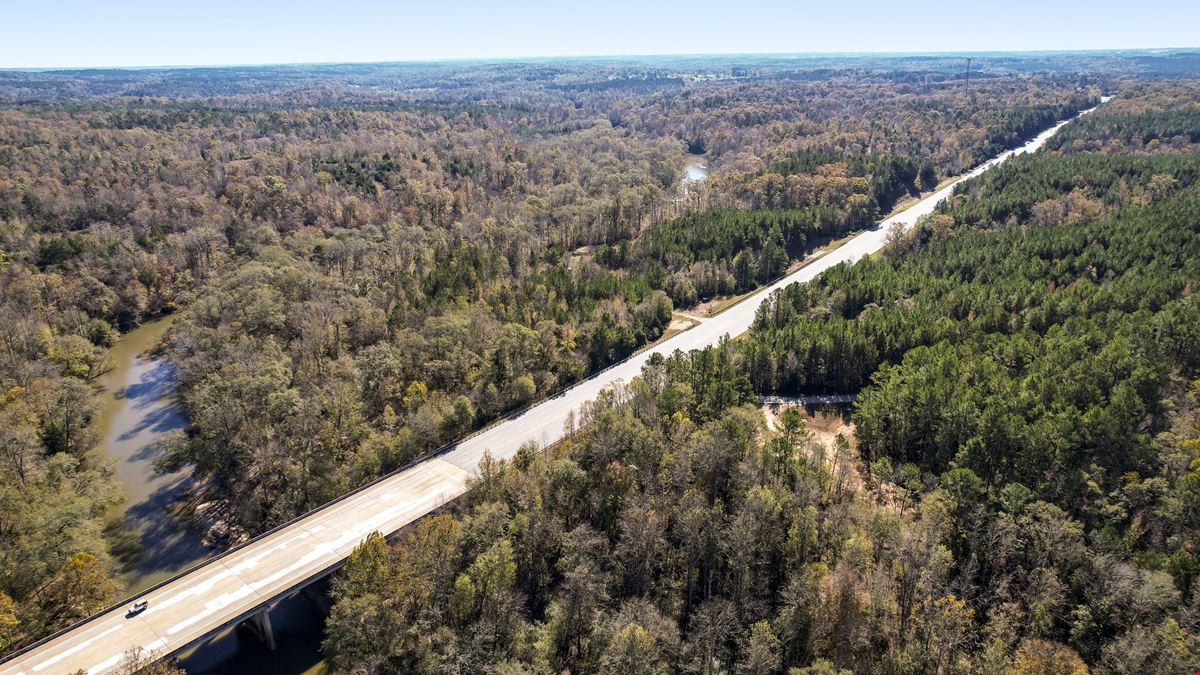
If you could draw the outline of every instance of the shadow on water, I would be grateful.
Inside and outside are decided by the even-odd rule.
[[[149,498],[131,506],[126,512],[123,521],[124,528],[140,534],[140,554],[134,566],[137,575],[141,577],[165,577],[211,555],[212,551],[203,545],[193,532],[180,525],[175,518],[163,515],[169,513],[177,495],[188,480],[183,477],[178,477],[152,494]]]
[[[126,385],[114,395],[114,399],[134,401],[135,409],[141,409],[154,405],[156,401],[164,397],[169,397],[173,392],[173,381],[174,369],[171,363],[164,360],[148,360],[143,354],[134,357],[148,365],[144,369],[139,369],[137,381]]]
[[[186,425],[186,421],[176,408],[172,407],[160,408],[145,415],[137,425],[118,436],[117,441],[128,441],[133,439],[139,434],[146,431],[159,436],[176,429],[183,429]],[[155,451],[156,443],[147,443],[141,445],[137,453],[128,458],[132,461],[153,461],[156,455]]]

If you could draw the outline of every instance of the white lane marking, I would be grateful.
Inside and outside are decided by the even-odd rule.
[[[163,609],[170,607],[194,596],[200,596],[208,593],[215,587],[217,583],[227,578],[234,577],[260,564],[264,558],[280,550],[286,549],[288,544],[283,542],[246,558],[232,565],[224,566],[218,571],[209,577],[156,602],[156,608]]]
[[[86,670],[88,675],[98,675],[112,668],[124,660],[125,652],[121,652],[99,663],[92,666]],[[143,647],[143,654],[150,654],[163,647],[167,644],[166,640],[159,638]]]
[[[234,574],[239,574],[256,566],[261,563],[263,559],[279,551],[286,550],[289,544],[286,540],[281,542],[252,557],[229,566]]]
[[[97,664],[90,667],[86,671],[88,675],[96,675],[104,672],[110,669],[120,663],[124,656],[124,653],[119,653]]]
[[[423,513],[422,509],[430,505],[442,503],[446,492],[425,491],[406,500],[402,503],[376,512],[367,517],[350,525],[335,539],[318,542],[307,552],[290,564],[261,579],[249,582],[249,586],[256,591],[264,590],[294,572],[309,566],[315,561],[325,558],[341,558],[340,552],[352,544],[357,545],[368,533],[379,530],[387,523],[414,512]],[[448,476],[444,480],[452,478]]]
[[[205,610],[194,613],[186,619],[170,627],[167,631],[168,635],[173,635],[202,620],[233,603],[254,593],[249,586],[242,586],[205,603]]]
[[[103,637],[116,631],[121,628],[121,624],[116,624],[98,633],[92,637],[77,644],[69,648],[64,649],[54,656],[32,667],[33,672],[38,672],[47,668],[67,657],[75,653],[84,649],[92,643]]]
[[[217,571],[208,578],[195,582],[171,595],[156,602],[155,609],[163,610],[190,598],[208,592],[220,581],[235,574],[224,567],[219,567]]]

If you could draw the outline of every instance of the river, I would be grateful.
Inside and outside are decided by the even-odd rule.
[[[100,379],[104,397],[99,426],[103,436],[103,447],[114,463],[115,475],[125,491],[125,500],[112,513],[108,533],[111,547],[120,566],[120,579],[130,594],[138,592],[211,555],[212,551],[202,545],[198,536],[175,517],[171,509],[190,479],[188,471],[166,474],[155,471],[156,445],[167,433],[185,426],[186,420],[174,396],[173,369],[168,361],[148,357],[146,351],[156,345],[173,320],[168,317],[141,326],[122,336],[109,352],[112,369]]]
[[[114,464],[115,476],[125,490],[125,500],[111,512],[107,534],[113,554],[119,564],[119,579],[131,596],[215,554],[202,544],[198,535],[174,515],[172,508],[187,486],[191,476],[186,470],[166,475],[155,470],[156,444],[170,431],[184,428],[187,420],[175,397],[173,365],[167,360],[147,355],[174,321],[171,316],[144,324],[122,336],[109,351],[111,369],[98,381],[104,391],[99,426],[103,439],[102,448]],[[279,604],[270,614],[280,649],[272,653],[244,627],[232,628],[204,646],[182,656],[181,664],[190,675],[213,675],[253,671],[261,675],[302,673],[313,675],[326,672],[319,651],[325,617],[324,584],[317,584],[309,591]]]

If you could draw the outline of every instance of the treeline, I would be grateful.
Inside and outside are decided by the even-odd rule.
[[[530,269],[514,280],[504,257],[464,242],[446,242],[412,262],[408,274],[394,268],[396,252],[379,241],[358,253],[372,281],[339,275],[310,250],[312,257],[273,246],[208,285],[203,295],[192,298],[174,326],[170,357],[177,366],[183,403],[192,416],[188,434],[171,447],[162,464],[171,467],[189,465],[207,482],[211,497],[229,500],[235,524],[252,533],[282,522],[472,430],[484,422],[547,395],[621,358],[660,336],[671,319],[671,300],[637,279],[624,277],[590,263],[568,268],[563,256],[520,261]],[[376,266],[386,264],[387,276],[377,277]]]
[[[694,210],[646,228],[636,239],[624,239],[614,244],[601,244],[592,251],[595,261],[609,268],[642,275],[651,286],[665,291],[677,306],[690,306],[716,296],[743,293],[781,276],[793,260],[802,259],[816,247],[842,235],[868,226],[893,207],[898,199],[935,187],[937,180],[931,165],[899,157],[846,156],[833,153],[805,152],[788,157],[772,169],[743,183],[741,195],[748,198],[750,208],[707,208]]]
[[[640,278],[651,287],[665,292],[676,306],[687,307],[714,297],[745,292],[781,276],[793,260],[802,258],[814,248],[830,239],[862,226],[857,218],[848,218],[831,207],[799,210],[757,210],[709,209],[690,212],[648,229],[636,240],[594,247],[592,254],[595,262],[631,279]]]
[[[907,195],[915,195],[936,185],[937,179],[932,166],[907,158],[893,157],[847,156],[831,153],[809,151],[790,156],[773,167],[771,171],[748,176],[733,175],[733,193],[742,205],[755,210],[780,209],[818,209],[826,218],[833,217],[845,221],[850,228],[863,227],[889,211],[899,199]]]
[[[787,158],[772,167],[772,172],[787,177],[814,173],[829,175],[838,169],[837,164],[845,163],[849,177],[867,177],[870,181],[870,193],[878,210],[883,213],[889,212],[898,200],[907,195],[916,195],[937,185],[937,175],[932,164],[907,157],[864,155],[847,156],[830,153],[807,151]]]
[[[748,384],[727,345],[651,361],[632,385],[609,392],[590,407],[575,437],[544,452],[528,446],[510,464],[485,461],[473,490],[444,513],[424,520],[393,546],[377,535],[358,547],[336,580],[323,650],[335,668],[366,673],[477,672],[736,673],[1087,673],[1089,661],[1106,673],[1175,672],[1195,666],[1200,606],[1179,590],[1174,577],[1095,550],[1081,522],[1018,485],[994,494],[966,468],[936,476],[909,464],[896,469],[902,486],[878,462],[871,468],[886,482],[862,489],[853,445],[843,436],[826,440],[806,429],[805,416],[792,409],[770,426],[751,405]],[[1178,433],[1200,434],[1200,387],[1181,402]],[[896,496],[878,505],[884,486]]]
[[[764,304],[756,320],[754,338],[745,349],[760,390],[785,393],[858,391],[882,363],[897,361],[912,348],[946,340],[1000,334],[1027,341],[1077,317],[1104,316],[1105,332],[1119,331],[1113,322],[1139,323],[1129,316],[1143,307],[1157,316],[1168,307],[1187,307],[1193,301],[1180,297],[1195,272],[1197,241],[1186,225],[1194,215],[1195,186],[1200,164],[1193,156],[1116,157],[1082,154],[1016,159],[968,184],[932,217],[920,224],[901,247],[913,247],[912,254],[835,268],[811,284],[791,286]]]
[[[856,391],[870,383],[859,400],[859,439],[867,455],[892,455],[939,473],[954,466],[972,469],[989,487],[1022,482],[1044,497],[1077,496],[1088,480],[1112,490],[1131,471],[1147,477],[1157,472],[1149,437],[1129,436],[1129,429],[1144,420],[1151,435],[1174,372],[1198,366],[1200,305],[1192,287],[1200,271],[1200,240],[1194,227],[1200,208],[1195,158],[1162,157],[1038,156],[989,172],[888,257],[829,271],[817,283],[786,289],[762,308],[744,356],[757,388],[767,391]],[[1143,190],[1157,177],[1171,176],[1173,191],[1099,212],[1086,222],[1033,223],[1031,211],[1020,207],[1056,198],[1028,187],[1056,185],[1060,196],[1088,188],[1092,176],[1101,184],[1118,172],[1133,191]],[[1103,477],[1084,478],[1091,466],[1103,471]],[[1002,221],[973,219],[996,214]],[[1105,164],[1111,171],[1086,169]]]
[[[1064,129],[1047,143],[1047,147],[1068,152],[1088,152],[1100,150],[1111,153],[1128,153],[1186,151],[1193,145],[1200,142],[1200,108],[1194,99],[1195,87],[1191,82],[1166,82],[1137,84],[1127,90],[1119,97],[1094,114]]]
[[[872,147],[863,152],[851,154],[841,151],[807,149],[792,153],[773,163],[767,170],[742,177],[734,188],[734,195],[753,209],[800,208],[816,205],[841,208],[850,220],[858,220],[857,226],[862,226],[891,211],[898,200],[934,188],[940,179],[938,170],[946,171],[946,166],[936,167],[931,159],[875,153]],[[992,111],[993,123],[989,125],[985,139],[971,150],[969,163],[976,164],[1025,142],[1057,121],[1070,117],[1094,99],[1074,98],[1069,103],[1016,106]],[[870,198],[870,205],[863,202],[863,196]]]
[[[747,380],[736,373],[729,344],[667,359],[655,356],[639,381],[604,395],[590,407],[575,438],[543,454],[535,446],[522,449],[512,464],[487,463],[472,490],[449,513],[426,519],[397,547],[373,537],[357,548],[337,582],[324,650],[336,668],[369,672],[700,672],[776,672],[784,663],[799,664],[837,648],[842,629],[835,608],[820,601],[835,588],[820,588],[830,570],[820,561],[826,542],[839,539],[854,526],[845,478],[813,459],[824,447],[807,436],[799,422],[764,443],[764,419],[752,406]],[[821,515],[826,507],[840,514],[830,523]]]
[[[1082,101],[1078,99],[1065,103],[1018,106],[997,111],[1000,121],[989,128],[986,144],[978,150],[975,156],[975,163],[979,163],[1006,150],[1018,147],[1041,131],[1050,127],[1057,121],[1067,119],[1080,110]],[[1097,99],[1086,100],[1087,104],[1099,103]]]

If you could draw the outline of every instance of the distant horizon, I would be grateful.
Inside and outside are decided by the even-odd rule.
[[[974,50],[909,51],[827,51],[805,52],[715,52],[572,54],[541,54],[494,56],[409,58],[401,59],[200,63],[170,63],[135,65],[123,64],[40,66],[25,66],[11,67],[0,64],[0,72],[116,71],[245,68],[394,65],[417,64],[446,64],[499,63],[533,61],[631,60],[687,58],[713,59],[758,58],[834,58],[879,57],[883,58],[972,56],[981,57],[1023,56],[1032,57],[1038,56],[1137,53],[1173,53],[1200,52],[1200,47],[1111,47],[1113,48]]]
[[[1039,0],[1011,0],[1002,4],[931,0],[919,7],[899,6],[885,0],[863,0],[852,8],[827,2],[746,0],[734,6],[718,0],[648,3],[638,0],[611,0],[607,3],[563,3],[550,0],[515,0],[502,4],[478,0],[439,4],[401,0],[365,0],[345,10],[309,0],[211,1],[203,4],[126,0],[106,4],[75,0],[50,0],[5,7],[6,39],[0,43],[0,70],[189,68],[276,65],[480,61],[692,55],[887,54],[1127,51],[1200,48],[1193,28],[1200,23],[1200,3],[1177,0],[1103,0],[1044,3]],[[1131,46],[1191,43],[1193,47]]]

